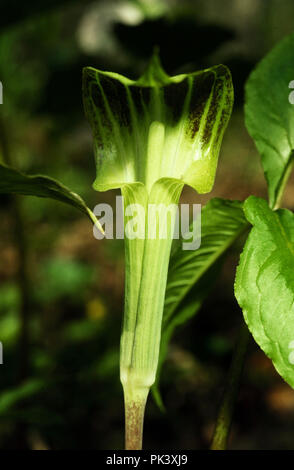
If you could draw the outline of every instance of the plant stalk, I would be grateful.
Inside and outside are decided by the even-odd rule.
[[[144,416],[146,403],[149,391],[149,388],[124,387],[125,413],[125,450],[142,450],[143,430]]]
[[[17,195],[12,195],[12,203],[14,219],[14,236],[19,258],[19,266],[17,275],[19,288],[21,295],[20,318],[19,358],[19,381],[21,382],[26,379],[29,365],[29,332],[28,328],[30,299],[30,292],[28,266],[28,255],[27,242],[25,232],[25,223],[19,198]],[[2,152],[3,162],[9,166],[13,166],[13,159],[11,153],[5,124],[2,118],[0,116],[0,145]]]
[[[211,450],[227,450],[227,444],[232,422],[235,405],[237,398],[247,350],[250,334],[246,324],[242,322],[234,352],[222,400],[219,410],[214,433],[211,446]]]
[[[149,390],[155,380],[159,354],[162,318],[169,260],[175,221],[177,205],[183,184],[173,180],[166,180],[154,184],[149,195],[143,185],[135,185],[123,188],[124,203],[126,208],[135,202],[140,203],[143,210],[137,224],[142,230],[143,238],[125,238],[125,257],[126,273],[125,296],[125,308],[121,339],[120,360],[120,376],[124,391],[125,411],[126,450],[140,450],[142,446],[143,423],[145,406]],[[126,216],[124,224],[127,228],[128,221]],[[166,229],[165,234],[161,232],[162,228]]]

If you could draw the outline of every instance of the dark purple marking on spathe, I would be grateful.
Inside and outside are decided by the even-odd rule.
[[[200,124],[206,104],[209,98],[214,84],[215,76],[212,71],[207,71],[193,77],[193,83],[190,103],[189,112],[189,120],[190,122],[187,130],[191,138],[193,139],[199,129]]]
[[[222,93],[227,92],[224,88],[224,84],[222,79],[217,78],[214,84],[213,90],[208,112],[205,121],[205,125],[202,137],[202,140],[204,144],[208,143],[211,137],[216,120],[217,115],[219,110],[219,105],[222,98]]]
[[[181,117],[183,112],[183,109],[188,92],[189,87],[188,77],[179,83],[176,83],[167,85],[162,88],[163,92],[163,99],[165,104],[168,108],[170,112],[171,120],[170,124],[173,125],[177,124]]]

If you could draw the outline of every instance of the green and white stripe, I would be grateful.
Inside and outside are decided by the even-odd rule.
[[[83,87],[84,104],[87,117],[93,129],[97,172],[94,188],[101,191],[120,187],[124,184],[142,182],[150,193],[153,183],[163,177],[175,178],[191,186],[200,193],[209,192],[213,185],[220,145],[231,111],[233,99],[233,91],[230,73],[226,67],[221,65],[199,72],[168,77],[160,67],[157,56],[155,56],[146,73],[137,81],[130,80],[118,74],[96,70],[90,67],[84,68]]]
[[[233,91],[230,73],[226,67],[222,65],[199,72],[170,77],[161,69],[158,59],[155,55],[146,73],[136,82],[115,73],[98,71],[90,67],[84,68],[83,91],[85,111],[93,131],[97,174],[93,187],[100,192],[114,188],[121,188],[125,206],[140,204],[146,209],[144,215],[138,218],[138,227],[148,232],[149,203],[167,208],[172,204],[177,205],[184,184],[188,184],[200,193],[209,192],[213,185],[221,141],[230,116],[233,100]],[[125,293],[125,308],[121,342],[120,368],[125,397],[127,421],[134,420],[133,412],[142,413],[149,390],[155,379],[159,353],[162,317],[175,214],[167,222],[169,236],[163,240],[158,236],[154,239],[125,239],[125,258],[126,270]],[[162,215],[158,212],[151,222],[157,234]],[[125,226],[129,220],[125,214]]]

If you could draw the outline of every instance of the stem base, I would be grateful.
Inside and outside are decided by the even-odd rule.
[[[149,388],[131,389],[124,385],[125,413],[125,450],[142,450],[143,427],[145,408],[148,395],[149,391]]]

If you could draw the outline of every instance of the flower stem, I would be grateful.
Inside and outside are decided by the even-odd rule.
[[[136,389],[134,386],[130,388],[125,386],[124,388],[125,410],[125,450],[142,450],[143,428],[145,408],[146,403],[149,390],[149,388],[144,388]]]
[[[183,185],[183,183],[170,179],[163,179],[153,184],[150,195],[144,186],[139,184],[125,185],[122,191],[124,199],[124,206],[130,208],[135,203],[144,209],[137,219],[137,225],[141,230],[143,237],[125,237],[125,262],[126,270],[125,293],[125,308],[121,339],[120,358],[120,376],[124,391],[126,425],[126,449],[139,450],[142,446],[143,421],[145,406],[149,390],[155,381],[159,355],[162,318],[169,260],[176,215],[177,205]],[[125,215],[125,230],[130,224]]]
[[[241,326],[230,368],[221,404],[219,410],[214,433],[211,446],[211,450],[226,450],[236,402],[246,354],[250,335],[247,325],[243,322]]]

